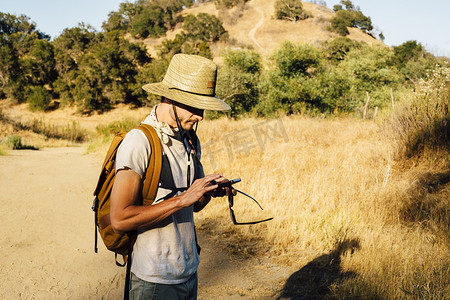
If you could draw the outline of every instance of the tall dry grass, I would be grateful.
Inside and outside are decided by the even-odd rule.
[[[230,178],[241,178],[242,182],[235,187],[255,197],[264,208],[263,212],[249,199],[236,196],[234,207],[238,221],[250,221],[273,216],[273,221],[249,226],[235,226],[230,221],[226,199],[216,199],[196,217],[200,230],[205,229],[220,243],[234,252],[246,256],[255,254],[268,256],[273,260],[299,268],[280,293],[281,298],[307,297],[405,299],[439,299],[450,294],[450,279],[449,245],[445,229],[437,231],[406,221],[408,205],[418,188],[416,174],[399,172],[394,161],[395,146],[380,131],[380,126],[373,121],[346,119],[324,120],[299,117],[286,117],[279,119],[264,121],[253,119],[203,121],[198,131],[202,144],[202,160],[207,173],[219,172]]]
[[[426,160],[433,166],[443,168],[450,168],[450,116],[449,112],[450,104],[450,66],[441,66],[436,68],[426,79],[422,79],[416,84],[414,93],[410,94],[397,104],[386,125],[390,127],[387,131],[391,136],[396,145],[397,151],[397,156],[402,157],[411,158],[415,160]]]

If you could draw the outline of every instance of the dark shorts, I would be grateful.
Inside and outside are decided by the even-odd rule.
[[[179,284],[163,284],[148,282],[141,279],[132,273],[131,275],[130,300],[148,300],[153,299],[176,300],[197,300],[197,291],[198,283],[197,272],[187,281],[183,283]]]

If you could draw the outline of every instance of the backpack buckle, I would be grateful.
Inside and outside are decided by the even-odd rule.
[[[99,200],[97,196],[96,195],[93,201],[92,207],[91,209],[95,212],[98,210]]]

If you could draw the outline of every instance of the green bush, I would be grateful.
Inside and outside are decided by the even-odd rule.
[[[29,109],[33,111],[43,111],[47,109],[50,104],[52,97],[49,91],[45,88],[41,86],[36,86],[31,89],[31,92],[27,99],[27,101],[29,105]]]
[[[363,42],[354,41],[346,37],[339,37],[332,40],[323,43],[326,58],[327,58],[333,62],[338,62],[344,60],[349,51],[353,49],[357,49],[362,47]]]
[[[258,85],[261,69],[262,68],[260,55],[256,51],[242,50],[225,50],[223,54],[225,66],[219,69],[216,91],[217,96],[224,100],[230,105],[232,110],[226,114],[235,118],[251,111],[256,104],[259,98],[259,90]],[[209,113],[208,116],[211,117],[219,116],[224,113]]]
[[[225,50],[223,54],[224,61],[226,66],[235,68],[243,72],[255,74],[260,72],[262,68],[261,57],[256,51],[246,50]]]
[[[337,67],[342,70],[341,73],[345,81],[349,88],[343,96],[347,98],[343,103],[347,103],[346,107],[341,107],[347,111],[352,111],[359,107],[363,107],[367,98],[366,92],[371,96],[369,105],[372,107],[378,106],[380,108],[390,103],[390,88],[397,88],[401,87],[403,80],[402,76],[392,64],[393,51],[387,47],[379,46],[371,46],[365,45],[364,47],[352,49],[347,55],[345,60],[341,61]],[[384,90],[383,93],[380,89]]]
[[[22,144],[22,141],[20,136],[15,134],[14,135],[8,136],[6,140],[6,144],[9,149],[16,150],[27,149],[34,150],[38,150],[38,148],[36,147]]]
[[[282,76],[291,77],[299,74],[308,75],[315,70],[314,68],[318,67],[322,58],[322,54],[319,49],[311,45],[307,44],[303,44],[297,45],[290,42],[284,42],[279,49],[273,54],[271,58],[279,70]]]
[[[408,41],[398,46],[393,47],[394,53],[393,61],[396,66],[405,77],[405,78],[415,84],[420,78],[425,78],[430,69],[431,70],[434,69],[438,61],[433,55],[427,52],[421,44],[416,41]]]
[[[2,143],[0,143],[0,156],[3,156],[7,155],[7,151],[6,146]]]
[[[21,149],[23,148],[22,141],[21,142],[21,137],[17,135],[12,135],[7,137],[6,143],[9,148],[14,150]]]

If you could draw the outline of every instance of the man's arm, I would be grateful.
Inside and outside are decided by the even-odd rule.
[[[194,212],[198,212],[202,210],[210,201],[211,199],[211,195],[207,194],[204,194],[203,197],[200,198],[199,201],[195,202],[194,205]]]
[[[145,206],[136,205],[137,201],[141,197],[142,183],[142,179],[137,173],[130,169],[125,169],[117,171],[111,194],[111,225],[115,232],[122,233],[150,226],[161,221],[177,211],[194,204],[206,193],[218,187],[218,185],[210,185],[211,180],[221,181],[225,179],[222,176],[217,174],[212,174],[196,180],[187,191],[180,195],[163,201],[157,204]]]

